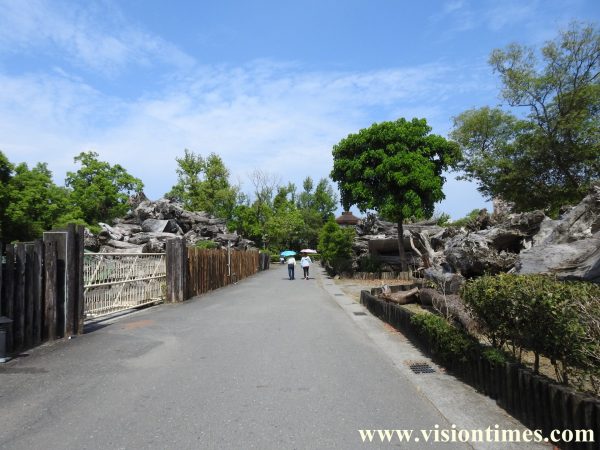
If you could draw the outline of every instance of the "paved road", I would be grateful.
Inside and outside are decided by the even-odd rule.
[[[158,448],[165,449],[293,449],[420,448],[419,444],[363,444],[358,429],[418,429],[449,428],[451,424],[399,371],[390,360],[339,306],[334,297],[319,286],[325,280],[289,280],[282,265],[237,284],[178,305],[164,305],[135,313],[75,339],[47,346],[0,368],[0,447],[14,449]],[[456,449],[467,448],[455,443],[439,447]]]

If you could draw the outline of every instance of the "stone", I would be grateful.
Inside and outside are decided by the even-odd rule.
[[[443,268],[438,266],[439,267],[432,267],[424,269],[424,278],[430,281],[435,285],[437,290],[443,293],[450,294],[458,294],[462,286],[465,282],[465,278],[459,274],[444,271]]]
[[[172,219],[146,219],[141,225],[142,230],[146,232],[157,232],[178,233],[182,233],[182,231],[178,224],[176,220]]]
[[[553,274],[560,279],[590,281],[600,283],[600,183],[591,187],[587,196],[576,206],[565,210],[564,214],[557,220],[544,220],[541,225],[539,234],[533,238],[533,245],[519,254],[516,266],[516,272],[524,274],[535,273]]]
[[[129,238],[128,243],[138,245],[145,244],[152,239],[163,241],[174,238],[176,236],[172,233],[158,232],[142,232],[136,234]]]
[[[506,272],[513,268],[517,258],[517,254],[497,250],[492,246],[490,241],[484,236],[476,233],[456,236],[448,241],[445,246],[444,255],[446,260],[457,272],[466,277],[471,277]]]
[[[105,223],[99,223],[99,226],[103,229],[100,233],[101,236],[107,237],[112,240],[116,240],[118,241],[123,239],[123,235],[117,231],[117,230]]]

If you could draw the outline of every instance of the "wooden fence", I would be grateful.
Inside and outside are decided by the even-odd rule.
[[[167,302],[180,302],[187,299],[236,282],[257,273],[259,270],[269,268],[257,250],[240,251],[232,249],[228,250],[219,249],[219,250],[187,248],[182,240],[173,239],[167,242],[166,250],[167,266]]]
[[[13,321],[7,339],[7,350],[11,355],[39,345],[43,342],[83,333],[82,279],[83,229],[70,226],[67,230],[45,233],[44,239],[29,243],[23,243],[0,245],[0,255],[3,255],[0,273],[0,315],[8,318]]]
[[[530,369],[514,363],[495,363],[484,357],[479,349],[464,355],[464,358],[438,362],[453,374],[479,391],[495,400],[498,405],[519,420],[530,430],[540,430],[544,436],[549,436],[552,430],[595,430],[595,442],[563,442],[556,444],[563,450],[590,449],[599,449],[598,434],[600,430],[600,399],[578,392],[570,388],[556,383],[542,376],[534,374]],[[360,302],[368,308],[371,313],[399,330],[415,344],[435,359],[434,346],[427,336],[422,335],[410,319],[415,313],[407,309],[381,299],[365,291],[361,291]]]

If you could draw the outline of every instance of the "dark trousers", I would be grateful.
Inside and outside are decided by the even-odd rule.
[[[289,279],[292,280],[294,279],[294,271],[295,265],[293,264],[288,264],[288,269]]]
[[[309,276],[309,266],[305,266],[307,267],[303,267],[304,278],[308,278]]]

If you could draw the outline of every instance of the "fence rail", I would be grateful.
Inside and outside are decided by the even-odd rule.
[[[84,258],[84,288],[85,304],[84,308],[86,317],[97,317],[153,303],[163,300],[166,289],[166,262],[165,254],[161,253],[132,254],[128,253],[85,253]]]
[[[193,297],[224,286],[235,283],[258,272],[260,265],[259,251],[218,250],[187,248],[187,298]]]

